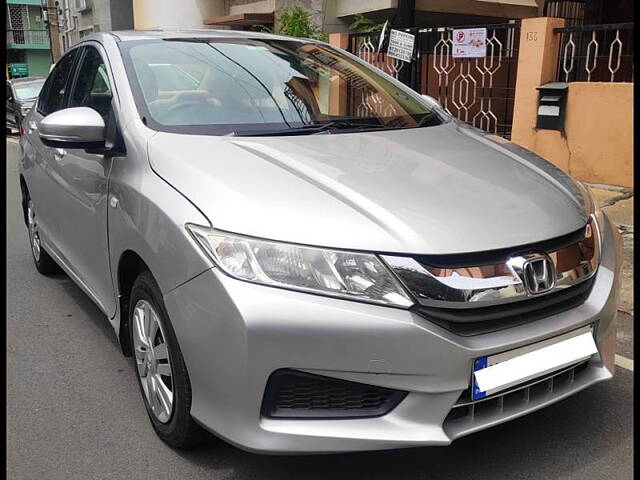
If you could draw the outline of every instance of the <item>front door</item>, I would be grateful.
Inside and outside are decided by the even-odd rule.
[[[59,217],[60,242],[60,250],[82,281],[94,295],[96,300],[106,314],[110,317],[115,313],[116,304],[110,270],[107,227],[108,192],[108,180],[112,159],[103,155],[88,153],[82,149],[55,149],[51,151],[53,160],[52,167],[59,177],[61,189],[56,204],[65,213]],[[67,107],[88,107],[97,111],[108,123],[112,105],[112,91],[105,60],[98,44],[89,44],[83,48],[75,79],[69,92]]]

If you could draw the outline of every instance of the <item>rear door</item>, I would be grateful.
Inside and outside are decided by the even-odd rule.
[[[9,82],[7,82],[6,103],[6,113],[7,125],[15,125],[15,107],[14,103],[15,101],[13,92]]]
[[[52,156],[52,150],[41,142],[39,135],[40,123],[45,116],[65,107],[70,82],[78,55],[78,49],[73,49],[62,57],[49,76],[41,92],[33,113],[23,127],[25,131],[23,145],[24,150],[23,163],[23,172],[31,198],[34,202],[38,217],[38,227],[46,249],[55,255],[59,253],[60,237],[61,233],[60,226],[61,217],[65,214],[57,204],[58,196],[54,194],[60,190],[60,179],[53,167],[54,160]]]

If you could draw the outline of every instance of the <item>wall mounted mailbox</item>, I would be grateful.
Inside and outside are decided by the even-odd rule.
[[[568,89],[568,83],[562,82],[552,82],[537,87],[539,94],[536,128],[541,129],[564,131],[564,122]]]

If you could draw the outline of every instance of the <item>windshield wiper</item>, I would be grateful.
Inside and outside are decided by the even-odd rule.
[[[290,135],[311,135],[326,132],[333,130],[360,130],[379,129],[390,128],[378,123],[365,123],[346,120],[337,120],[324,123],[318,123],[308,124],[298,127],[268,131],[248,132],[233,132],[228,135],[235,136],[267,136]]]
[[[420,120],[415,127],[416,128],[425,126],[429,125],[430,126],[437,125],[441,122],[439,122],[439,118],[437,115],[434,111],[429,111],[431,112],[426,113]]]
[[[312,124],[301,127],[307,129],[313,129],[315,134],[333,130],[346,130],[353,129],[358,130],[381,129],[388,128],[387,126],[377,123],[366,123],[347,120],[337,120],[322,124]]]

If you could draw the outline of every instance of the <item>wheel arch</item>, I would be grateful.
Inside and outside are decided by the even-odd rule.
[[[127,249],[120,256],[117,266],[117,285],[119,296],[120,323],[118,334],[120,345],[125,356],[131,356],[132,352],[129,331],[129,314],[128,310],[130,294],[136,279],[142,272],[147,271],[153,276],[151,269],[141,256],[135,250]]]

